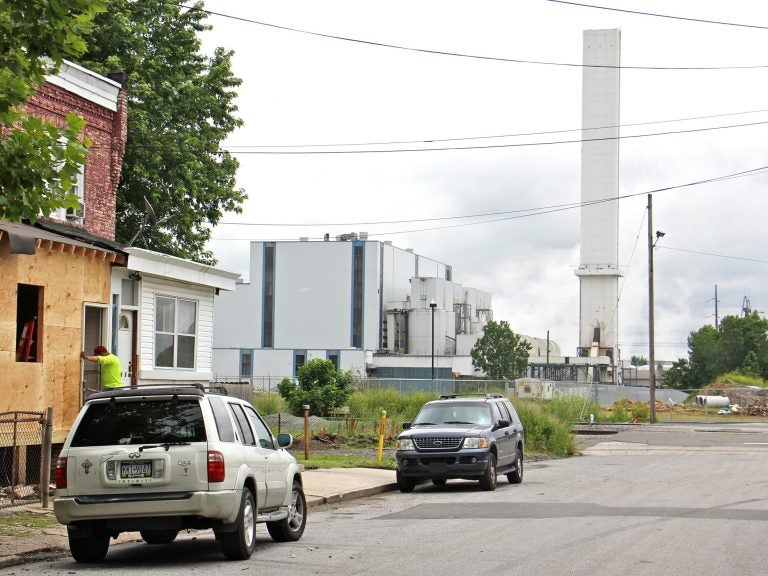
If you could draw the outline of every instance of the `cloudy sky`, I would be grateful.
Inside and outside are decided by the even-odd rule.
[[[542,0],[461,2],[450,0],[308,1],[205,0],[213,30],[203,36],[206,50],[218,45],[235,51],[234,71],[242,80],[238,103],[245,125],[223,144],[241,163],[237,182],[250,196],[241,215],[226,216],[210,245],[222,268],[248,275],[248,240],[316,238],[360,231],[451,265],[456,282],[492,292],[495,320],[507,320],[515,332],[556,340],[565,354],[574,354],[578,344],[579,282],[574,272],[580,261],[581,60],[584,29],[621,29],[620,262],[619,342],[622,358],[648,354],[648,193],[653,193],[653,229],[665,232],[654,251],[656,359],[673,360],[687,356],[687,334],[726,315],[740,315],[745,298],[754,310],[768,314],[768,256],[766,248],[768,161],[768,3],[751,0],[602,0],[600,6]]]

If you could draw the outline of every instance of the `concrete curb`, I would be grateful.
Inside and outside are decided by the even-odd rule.
[[[353,499],[361,498],[380,493],[397,489],[396,483],[382,485],[325,495],[326,496],[313,496],[305,495],[307,502],[307,507],[311,508],[326,504],[331,504]]]

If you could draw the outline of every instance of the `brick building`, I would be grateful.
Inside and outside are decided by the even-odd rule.
[[[72,63],[64,62],[58,75],[47,77],[46,82],[22,107],[31,115],[47,119],[59,126],[64,126],[67,113],[75,112],[87,122],[84,133],[93,143],[76,190],[81,199],[81,210],[61,209],[50,216],[50,220],[81,228],[92,236],[114,241],[116,196],[127,135],[127,102],[124,72],[115,72],[105,78]]]

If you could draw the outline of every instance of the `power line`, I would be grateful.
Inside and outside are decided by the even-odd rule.
[[[493,212],[469,215],[406,220],[370,222],[322,223],[256,223],[220,222],[219,225],[236,225],[270,227],[303,227],[308,228],[338,226],[352,226],[394,224],[410,224],[450,220],[457,220],[473,218],[487,218],[476,222],[465,222],[434,227],[400,231],[369,233],[369,237],[384,236],[408,233],[422,232],[477,225],[541,215],[631,198],[638,196],[722,181],[756,174],[768,169],[767,165],[756,168],[687,183],[659,188],[653,190],[582,202],[562,204],[527,209]],[[217,238],[217,240],[245,240],[242,238]]]
[[[487,56],[411,47],[329,34],[296,28],[222,13],[180,3],[172,2],[180,7],[193,11],[198,11],[206,14],[280,30],[353,43],[375,47],[392,49],[443,56],[447,56],[488,61],[494,61],[521,64],[579,68],[603,68],[627,70],[680,71],[711,70],[756,69],[768,68],[768,65],[695,67],[691,66],[683,67],[600,65],[507,58]]]
[[[768,124],[768,121],[755,122],[713,127],[695,128],[642,134],[609,136],[597,138],[587,138],[541,142],[534,142],[457,146],[418,148],[371,149],[357,150],[231,150],[225,147],[226,151],[233,155],[308,155],[321,154],[325,155],[336,154],[400,153],[409,152],[425,152],[512,148],[595,142],[632,139],[649,137],[702,132],[725,129],[756,126]]]
[[[488,139],[511,138],[526,136],[539,136],[562,133],[626,128],[631,127],[709,119],[751,114],[768,112],[768,108],[759,110],[745,111],[684,118],[640,122],[596,127],[563,129],[555,130],[508,134],[442,138],[432,138],[415,140],[360,142],[305,144],[259,145],[230,145],[225,147],[229,151],[247,148],[294,148],[317,147],[366,146],[399,145]]]
[[[664,245],[660,245],[656,248],[661,248],[665,250],[669,250],[693,254],[703,255],[707,256],[723,258],[727,259],[753,262],[757,263],[768,264],[768,260],[765,260],[750,258],[725,255],[705,252],[671,247]]]
[[[649,16],[670,19],[692,22],[736,27],[740,27],[764,30],[768,30],[768,26],[713,20],[677,16],[664,14],[639,11],[602,6],[588,4],[564,0],[546,0],[555,3],[595,9],[625,13],[645,16]]]

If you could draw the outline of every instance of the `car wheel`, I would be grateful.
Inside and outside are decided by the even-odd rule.
[[[71,556],[77,561],[85,563],[100,562],[104,559],[107,553],[110,541],[110,534],[101,523],[93,523],[91,524],[78,526],[75,530],[68,529],[68,537]]]
[[[515,471],[507,474],[507,478],[510,484],[517,484],[522,483],[523,479],[523,456],[521,451],[517,448],[515,459]]]
[[[496,490],[497,480],[496,456],[493,452],[489,454],[488,465],[483,475],[480,479],[480,488],[485,491],[491,491]]]
[[[398,470],[396,473],[396,479],[399,490],[403,493],[408,493],[413,491],[415,487],[415,480],[404,476]]]
[[[167,544],[173,542],[176,538],[178,534],[178,530],[168,529],[159,529],[157,530],[151,529],[149,530],[141,530],[140,535],[145,542],[149,544]]]
[[[434,478],[433,477],[432,482],[435,486],[443,486],[446,484],[447,480],[446,478]]]
[[[253,495],[248,488],[243,488],[239,513],[236,522],[236,527],[234,531],[228,532],[221,532],[217,534],[223,554],[227,559],[234,560],[244,560],[249,558],[252,554],[255,548],[256,524],[256,507]]]
[[[267,522],[267,530],[274,541],[283,542],[295,541],[300,539],[304,531],[306,523],[306,501],[301,484],[297,481],[293,481],[292,494],[290,509],[287,518],[283,520],[272,522]]]

